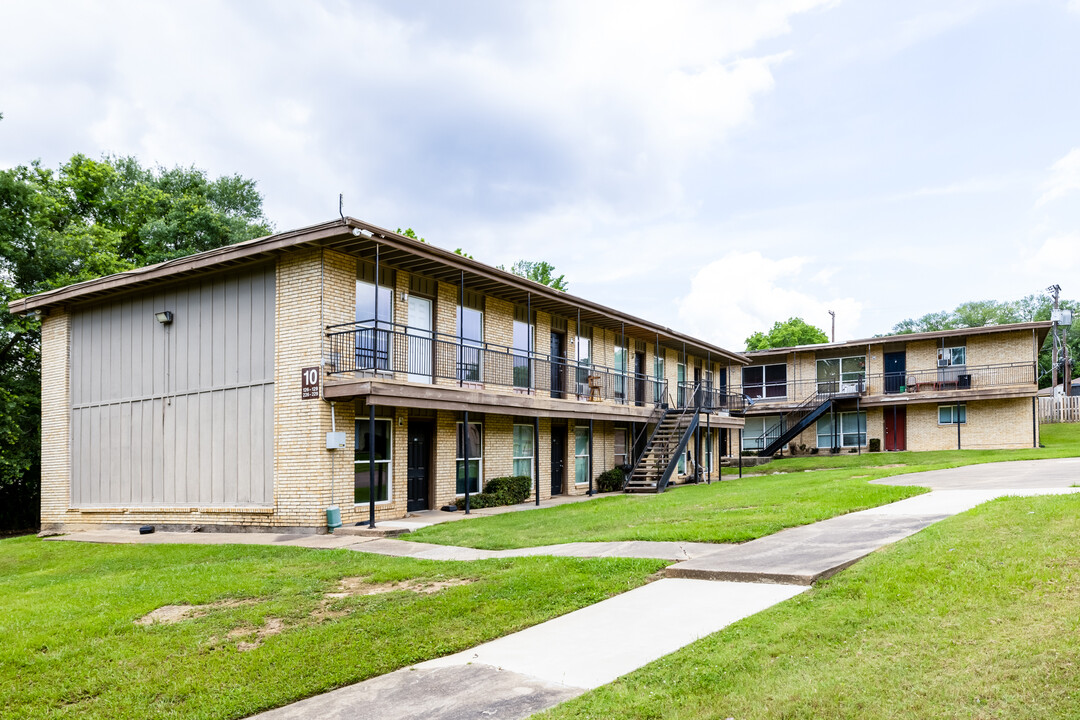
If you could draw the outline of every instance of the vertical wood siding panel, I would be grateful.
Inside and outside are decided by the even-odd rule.
[[[224,363],[221,384],[233,387],[238,381],[238,365],[239,352],[237,343],[238,339],[238,315],[240,284],[235,277],[229,277],[224,284],[224,308],[223,312],[224,326]]]
[[[251,359],[250,376],[252,383],[266,380],[265,335],[265,314],[268,307],[272,308],[273,304],[267,305],[267,274],[254,275],[252,281],[252,296],[250,322],[250,355]]]
[[[110,306],[108,315],[109,357],[106,367],[107,376],[109,380],[108,387],[108,396],[104,399],[115,399],[123,397],[123,385],[122,364],[124,355],[123,350],[124,339],[123,334],[123,315],[124,303],[115,303]]]
[[[163,491],[163,500],[166,505],[175,505],[178,500],[175,483],[176,443],[175,406],[170,403],[170,398],[167,397],[159,401],[163,410],[161,415],[162,433],[160,443],[162,450],[162,468],[161,472]]]
[[[253,392],[251,387],[241,387],[236,391],[237,423],[235,427],[236,441],[236,479],[237,496],[235,501],[239,504],[250,504],[252,496],[251,485],[251,433],[252,429],[251,414],[251,399]]]
[[[170,414],[174,439],[174,457],[172,463],[172,481],[174,485],[174,490],[178,503],[191,503],[194,496],[191,494],[187,479],[187,432],[188,426],[186,412],[188,396],[184,395],[180,395],[171,399]]]
[[[214,503],[219,504],[224,503],[225,491],[224,485],[225,481],[225,451],[224,447],[225,437],[224,431],[225,409],[225,402],[224,391],[219,390],[212,393],[212,406],[213,410],[212,421],[212,498]]]
[[[140,403],[140,420],[141,424],[140,431],[140,471],[139,494],[138,498],[132,502],[136,504],[151,504],[153,500],[153,477],[154,473],[153,458],[153,449],[155,444],[153,440],[153,402],[149,400]]]
[[[187,497],[189,502],[199,504],[204,504],[208,502],[203,496],[200,484],[199,461],[199,408],[200,396],[192,394],[185,397],[185,418],[187,427],[186,434],[186,485],[188,489]]]
[[[253,276],[248,275],[240,278],[237,285],[236,350],[235,362],[237,375],[235,380],[239,384],[249,384],[252,378],[251,365],[252,354],[251,337],[252,305],[252,288]]]
[[[122,503],[122,497],[120,484],[121,468],[121,408],[119,404],[112,404],[107,406],[108,440],[107,446],[108,458],[108,473],[105,478],[107,493],[107,504],[113,506]]]
[[[212,376],[211,387],[218,388],[224,386],[227,382],[225,373],[226,355],[226,337],[225,332],[226,324],[224,315],[225,311],[225,287],[223,283],[218,283],[214,285],[213,298],[213,313],[212,364]]]
[[[121,503],[127,504],[131,503],[132,493],[132,403],[127,402],[120,404],[120,415],[121,419],[120,432],[120,439],[121,443],[119,460],[120,466],[119,493]]]
[[[81,410],[73,410],[71,424],[71,445],[69,449],[71,465],[70,488],[70,501],[72,506],[78,506],[82,504],[82,484],[81,459],[80,452],[84,446],[81,439],[82,425]]]
[[[199,347],[200,362],[198,387],[202,390],[209,390],[213,385],[213,361],[212,357],[213,335],[213,285],[206,281],[201,288],[200,297],[200,314]]]
[[[249,444],[248,452],[249,464],[250,501],[254,503],[265,503],[264,482],[264,472],[266,447],[263,438],[263,432],[265,405],[265,399],[263,387],[255,386],[250,391],[249,426],[248,430]]]
[[[212,456],[211,452],[212,442],[213,417],[212,408],[212,393],[204,392],[198,395],[199,411],[199,443],[198,447],[199,496],[202,503],[209,504],[213,503],[212,482]]]

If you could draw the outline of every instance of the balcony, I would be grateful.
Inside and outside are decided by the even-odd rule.
[[[743,415],[747,406],[747,399],[744,395],[726,392],[726,388],[715,389],[710,383],[698,385],[688,382],[678,383],[676,401],[675,406],[679,408],[692,407],[698,407],[705,412],[726,412],[733,415]]]
[[[667,382],[662,379],[485,342],[479,342],[389,322],[363,321],[326,328],[329,345],[327,379],[359,378],[471,390],[494,391],[532,397],[593,404],[610,404],[651,409],[663,403],[667,395]]]
[[[755,407],[782,407],[796,404],[815,394],[841,399],[860,397],[866,405],[904,403],[961,397],[1004,397],[1020,392],[1034,394],[1036,387],[1036,368],[1033,362],[974,366],[954,366],[894,373],[862,374],[839,380],[804,380],[749,386],[742,388]]]

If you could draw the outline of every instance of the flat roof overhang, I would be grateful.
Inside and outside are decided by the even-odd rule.
[[[360,399],[373,405],[411,408],[477,412],[534,417],[637,422],[656,421],[656,409],[654,405],[636,406],[553,398],[535,394],[497,393],[482,389],[409,383],[373,378],[331,378],[324,383],[323,396],[326,401],[348,401]],[[741,427],[745,424],[742,418],[719,413],[708,415],[710,427]]]
[[[1027,388],[1009,387],[984,389],[976,391],[962,390],[925,391],[912,393],[880,394],[861,396],[841,396],[834,399],[846,407],[853,407],[857,398],[860,408],[882,407],[897,405],[939,404],[985,400],[1036,397],[1036,387]],[[800,403],[788,401],[771,404],[758,403],[746,409],[747,416],[775,415],[785,413],[797,407]]]

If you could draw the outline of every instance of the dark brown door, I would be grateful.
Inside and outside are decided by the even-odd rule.
[[[566,455],[567,429],[565,425],[553,426],[551,432],[551,495],[558,495],[563,493]]]
[[[565,362],[565,337],[563,333],[552,331],[551,336],[551,397],[556,398],[562,398],[565,384],[566,371]]]
[[[413,511],[430,509],[429,499],[432,427],[430,423],[409,422],[407,470],[407,511]]]
[[[906,407],[890,407],[883,408],[885,433],[884,444],[884,449],[888,451],[901,451],[906,450]]]

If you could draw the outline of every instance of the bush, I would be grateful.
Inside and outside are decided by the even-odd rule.
[[[869,439],[868,448],[869,452],[880,452],[881,448],[881,441],[878,437]]]
[[[612,468],[600,474],[596,479],[597,487],[599,492],[612,492],[622,490],[625,476],[624,471],[619,468]]]
[[[529,498],[532,484],[532,479],[526,476],[508,476],[490,479],[486,484],[483,492],[470,495],[469,502],[471,509],[504,506],[522,503]],[[460,510],[465,508],[465,497],[460,497],[455,500],[456,505]]]

